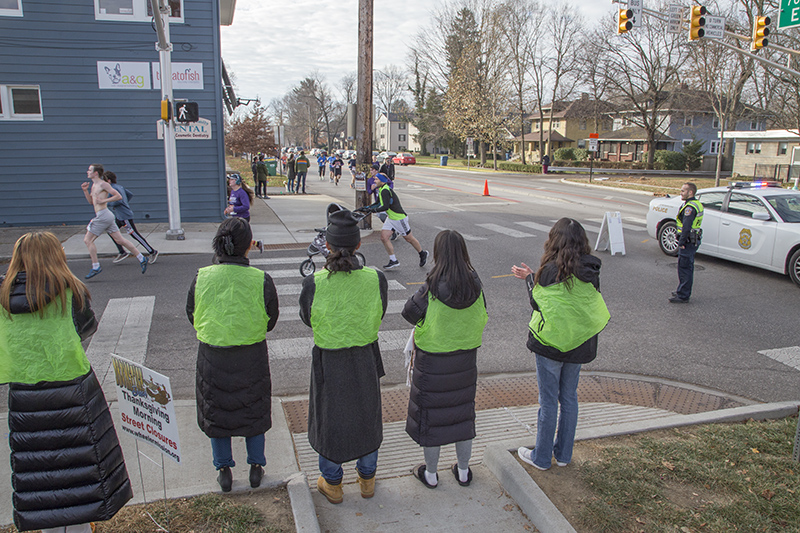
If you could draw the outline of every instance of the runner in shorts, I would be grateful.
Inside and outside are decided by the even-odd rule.
[[[385,212],[387,217],[383,224],[381,235],[381,240],[389,256],[389,263],[382,268],[391,269],[396,267],[400,264],[395,255],[391,238],[393,230],[411,244],[419,255],[419,266],[422,267],[427,263],[428,251],[423,250],[418,240],[412,236],[408,216],[402,208],[396,192],[388,185],[389,179],[385,175],[381,174],[373,167],[370,174],[374,177],[370,192],[378,192],[378,202],[360,209],[362,211],[380,213]]]
[[[122,199],[121,194],[113,189],[109,183],[105,182],[102,178],[104,171],[102,165],[95,164],[88,167],[87,176],[91,181],[82,183],[81,187],[88,202],[93,205],[96,215],[89,223],[84,239],[92,261],[92,268],[85,278],[89,279],[100,273],[102,269],[99,263],[95,241],[104,232],[110,235],[114,241],[129,251],[132,255],[136,255],[140,263],[142,274],[146,272],[148,259],[138,252],[134,244],[123,236],[116,224],[114,214],[108,209],[107,204]]]

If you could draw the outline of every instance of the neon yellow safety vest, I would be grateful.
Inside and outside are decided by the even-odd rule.
[[[310,319],[315,344],[321,348],[330,350],[363,346],[373,343],[377,340],[383,313],[383,306],[380,293],[380,284],[378,274],[374,269],[365,267],[351,272],[334,272],[329,276],[330,272],[325,269],[314,274],[315,287]]]
[[[199,269],[195,289],[195,301],[194,324],[198,340],[207,344],[222,347],[251,345],[265,340],[269,318],[265,308],[264,293],[264,272],[256,268],[232,264],[219,264]]]
[[[33,384],[43,381],[51,382],[72,380],[89,372],[90,365],[81,344],[80,338],[75,329],[72,313],[72,291],[67,289],[67,312],[63,313],[60,297],[45,306],[43,318],[37,313],[12,314],[10,318],[5,311],[0,308],[0,383],[16,383]]]
[[[572,288],[568,289],[566,283],[562,282],[546,286],[536,285],[531,293],[539,308],[533,312],[529,327],[530,331],[540,343],[554,348],[561,352],[568,352],[578,347],[604,329],[610,318],[610,314],[599,291],[590,283],[579,280],[573,276]]]
[[[679,232],[681,231],[683,226],[682,215],[687,205],[690,205],[695,208],[696,214],[692,225],[692,229],[697,229],[701,227],[704,211],[703,205],[697,199],[691,199],[686,202],[680,209],[676,218],[677,228]]]
[[[388,218],[394,220],[400,220],[405,219],[407,215],[395,212],[390,208],[386,211]],[[381,206],[383,207],[383,198],[382,193],[384,189],[389,190],[391,194],[392,191],[388,184],[384,184],[379,190],[378,198]]]
[[[482,343],[482,335],[488,319],[483,292],[472,305],[464,309],[453,309],[434,297],[428,292],[428,306],[425,318],[416,326],[414,339],[417,346],[428,353],[445,353],[460,350],[469,350],[479,347]]]

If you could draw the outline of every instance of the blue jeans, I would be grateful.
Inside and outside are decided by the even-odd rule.
[[[336,484],[340,483],[343,477],[343,471],[341,465],[333,462],[319,455],[319,466],[322,476],[330,484]],[[362,478],[369,479],[373,477],[376,471],[377,467],[378,450],[377,450],[358,459],[356,466],[358,471]]]
[[[676,293],[677,297],[683,299],[689,299],[691,295],[693,283],[693,277],[695,254],[697,250],[697,245],[686,244],[684,247],[679,247],[678,252],[678,272],[679,284]]]
[[[536,354],[537,378],[539,390],[539,404],[536,445],[532,457],[535,464],[545,469],[550,468],[553,454],[558,462],[567,463],[571,461],[578,417],[578,406],[577,389],[581,364],[559,362]]]
[[[296,175],[296,188],[294,192],[299,193],[302,186],[302,192],[305,193],[305,188],[306,178],[307,172],[298,172]]]
[[[222,438],[210,438],[211,442],[213,458],[213,464],[218,470],[224,467],[234,467],[235,463],[232,456],[231,441],[230,437]],[[254,436],[245,438],[247,453],[247,463],[252,465],[254,464],[266,466],[265,449],[265,435],[261,434]]]
[[[294,191],[294,187],[295,179],[294,177],[290,178],[287,178],[287,188],[290,193]]]

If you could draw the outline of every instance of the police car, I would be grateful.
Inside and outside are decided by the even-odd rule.
[[[776,182],[734,182],[728,187],[711,188],[698,190],[695,197],[704,205],[704,216],[702,224],[702,242],[697,252],[729,260],[789,275],[792,281],[800,287],[800,191],[784,189]],[[675,219],[682,202],[679,196],[652,199],[647,215],[647,227],[649,235],[657,240],[662,251],[667,255],[676,256],[678,252],[677,238],[678,232]]]

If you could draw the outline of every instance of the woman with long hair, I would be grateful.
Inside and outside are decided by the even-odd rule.
[[[228,176],[228,186],[230,190],[228,204],[224,212],[228,216],[241,218],[245,220],[249,223],[250,219],[250,208],[251,204],[254,199],[254,192],[244,184],[239,174],[232,174]]]
[[[360,231],[353,213],[332,203],[328,208],[327,245],[330,250],[324,269],[304,279],[299,301],[301,321],[312,328],[314,339],[309,397],[308,434],[309,443],[319,455],[320,476],[317,481],[317,489],[330,503],[337,504],[343,501],[343,463],[356,460],[357,477],[362,498],[370,498],[374,495],[378,453],[382,438],[382,422],[380,380],[384,372],[378,341],[378,331],[387,306],[388,283],[382,272],[361,265],[354,254],[360,245]]]
[[[539,268],[535,273],[524,263],[512,266],[512,272],[515,277],[526,280],[533,312],[529,327],[527,346],[536,356],[539,403],[536,444],[533,450],[523,446],[517,451],[521,460],[541,470],[549,470],[554,455],[558,466],[566,466],[571,461],[578,416],[577,390],[581,366],[596,359],[598,334],[605,328],[610,316],[599,290],[600,259],[593,255],[584,229],[577,220],[562,217],[550,230]]]
[[[199,269],[188,293],[186,308],[188,318],[195,328],[199,342],[196,375],[197,414],[199,427],[211,440],[213,463],[219,473],[217,480],[223,492],[231,491],[233,480],[231,468],[235,466],[231,446],[231,436],[245,437],[250,486],[254,488],[260,486],[265,464],[265,434],[271,427],[271,381],[266,334],[274,328],[279,316],[277,291],[271,277],[262,270],[249,266],[248,254],[251,246],[252,234],[249,223],[240,218],[229,218],[221,223],[212,242],[216,264]]]
[[[450,469],[459,485],[468,486],[473,476],[468,464],[471,456],[472,440],[475,436],[475,399],[477,379],[477,352],[488,317],[480,278],[471,263],[464,238],[457,231],[443,230],[436,236],[434,244],[434,265],[421,288],[406,303],[401,315],[409,322],[415,325],[414,342],[416,347],[408,409],[406,431],[412,439],[423,447],[425,462],[413,468],[413,475],[429,489],[438,486],[438,462],[441,445],[455,443],[457,462]]]
[[[95,333],[97,325],[86,286],[69,271],[61,242],[50,232],[30,232],[17,239],[6,276],[0,278],[0,384],[9,383],[9,436],[14,494],[14,523],[20,531],[43,529],[45,533],[54,532],[87,533],[92,530],[91,522],[110,519],[133,496],[122,453],[104,395],[80,342]]]

